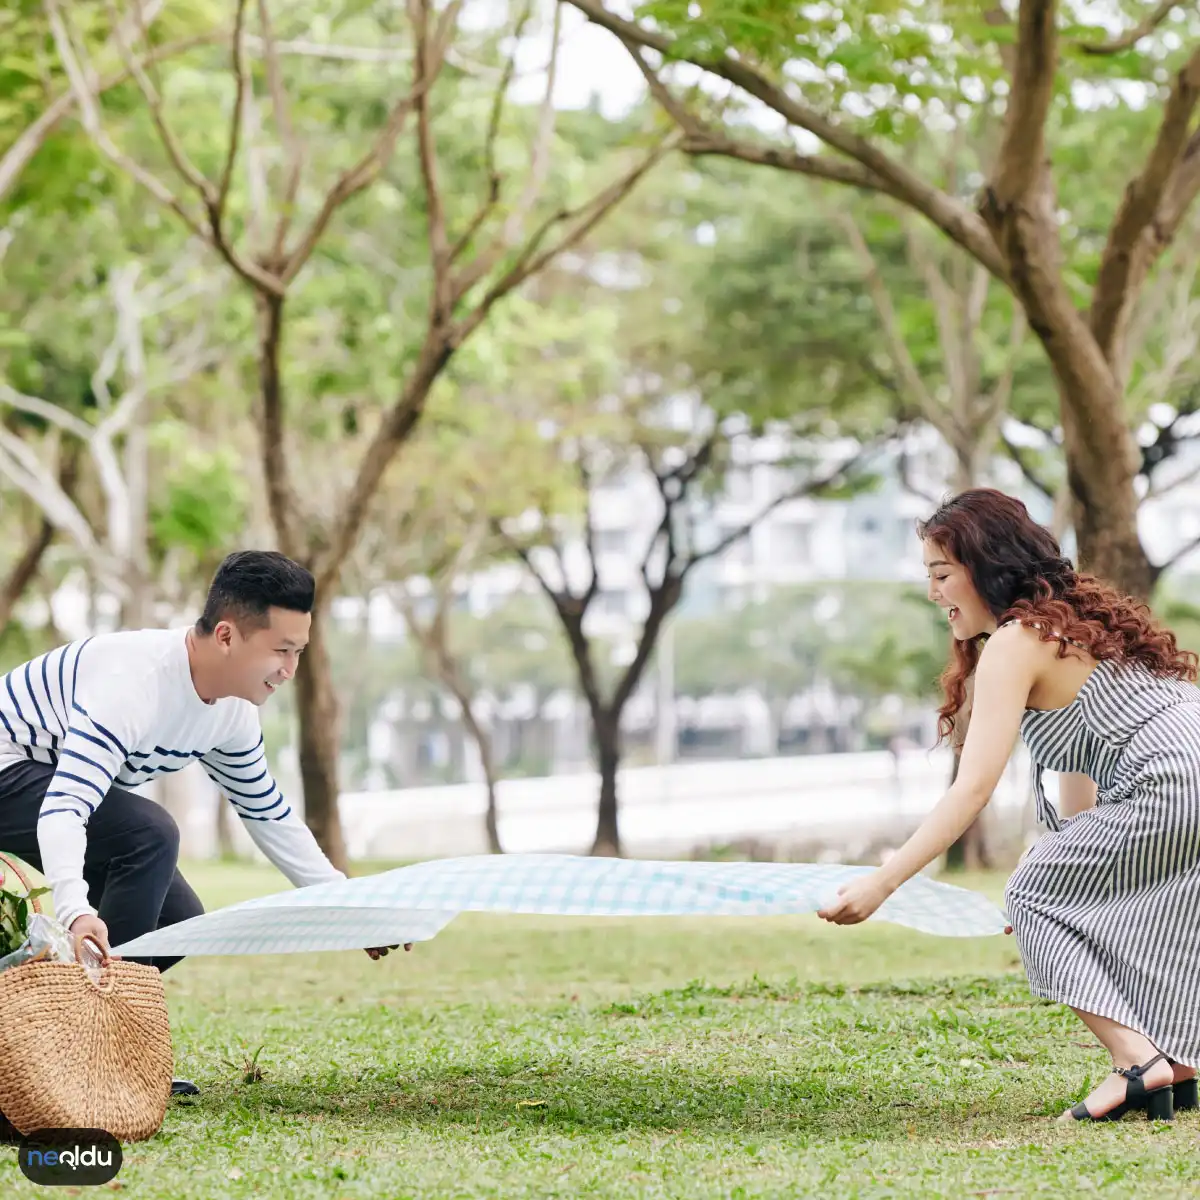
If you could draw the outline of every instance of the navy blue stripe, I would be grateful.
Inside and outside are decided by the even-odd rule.
[[[110,769],[90,758],[85,755],[65,746],[61,751],[59,755],[75,758],[86,763],[107,774]],[[75,733],[80,732],[76,729]]]
[[[34,692],[30,670],[32,664],[28,661],[25,665],[25,678],[27,689],[32,700],[39,719],[39,723],[42,728],[48,732],[48,729],[44,714]]]
[[[230,797],[231,801],[236,809],[250,813],[266,812],[284,802],[284,798],[280,792],[277,798],[271,804],[264,806],[250,806],[244,805]]]
[[[42,685],[46,692],[46,703],[50,705],[50,710],[54,715],[54,720],[59,721],[59,710],[54,707],[54,697],[50,692],[50,678],[46,670],[46,666],[50,659],[49,654],[42,654]],[[59,727],[60,732],[66,732],[66,731],[60,720]]]
[[[73,726],[70,732],[74,735],[84,739],[102,748],[107,752],[112,753],[112,748],[106,742],[78,728]]]
[[[130,752],[129,757],[150,758],[155,753],[171,757],[186,758],[198,758],[203,756],[204,751],[177,751],[155,746],[151,752]]]
[[[106,796],[107,790],[87,779],[62,770],[58,769],[55,778],[65,778],[85,785],[95,790],[102,799]]]
[[[224,788],[231,797],[236,796],[246,799],[256,799],[263,798],[272,794],[277,790],[276,785],[273,783],[271,787],[258,793],[244,793],[231,788]]]
[[[5,675],[5,683],[9,694],[13,704],[13,708],[17,717],[25,723],[29,730],[30,734],[30,745],[37,746],[36,729],[24,716],[15,695],[11,680],[11,673]]]
[[[94,812],[96,806],[84,798],[68,792],[59,790],[45,792],[44,799],[55,798],[65,798],[75,800],[87,806],[90,812]]]
[[[66,653],[70,646],[64,646],[61,650],[59,660],[59,687],[63,702],[63,722],[64,732],[67,727],[69,719],[69,708],[66,696],[65,687],[65,678],[64,674]]]
[[[244,779],[231,775],[214,766],[206,762],[205,766],[209,768],[211,773],[216,774],[240,784],[252,784],[261,780],[268,776],[268,772],[265,768],[260,774],[252,778]]]
[[[172,773],[185,769],[187,764],[169,767],[161,764],[149,766],[139,766],[127,762],[124,766],[131,774],[147,773],[148,777]]]
[[[77,685],[79,664],[83,649],[89,644],[92,639],[90,637],[79,643],[73,668],[72,691],[72,705],[77,693]]]
[[[286,819],[291,813],[290,806],[285,812],[274,817],[257,817],[244,814],[239,814],[243,820],[266,821],[278,821]]]
[[[210,754],[224,758],[245,758],[257,752],[263,745],[263,737],[260,735],[259,741],[252,749],[239,752],[230,752],[218,749],[214,749]]]
[[[119,751],[124,758],[129,758],[129,753],[119,739],[112,733],[97,721],[81,706],[73,702],[75,709],[84,715],[100,733],[110,740]]]
[[[2,708],[0,708],[0,722],[2,722],[11,740],[18,745],[15,733],[6,716]]]
[[[39,820],[43,817],[56,814],[65,814],[80,817],[80,814],[76,810],[68,809],[52,809],[50,810],[44,810],[39,813]]]

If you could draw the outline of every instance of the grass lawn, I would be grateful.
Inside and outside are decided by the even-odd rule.
[[[1200,1194],[1200,1117],[1187,1113],[1169,1127],[1132,1118],[1111,1126],[1060,1128],[1049,1119],[1103,1076],[1107,1060],[1067,1011],[1030,999],[1011,939],[941,940],[882,924],[835,930],[814,919],[582,920],[465,916],[411,954],[373,963],[361,954],[186,960],[166,976],[179,1072],[203,1086],[198,1101],[173,1100],[160,1134],[128,1148],[117,1186],[136,1198],[313,1197],[744,1197],[1128,1196],[1139,1187],[1158,1197]],[[267,868],[203,865],[187,871],[209,907],[280,888],[282,880]],[[10,1150],[0,1153],[0,1197],[34,1196]],[[968,882],[997,896],[1003,882],[994,876]],[[257,1051],[260,1080],[245,1068]]]

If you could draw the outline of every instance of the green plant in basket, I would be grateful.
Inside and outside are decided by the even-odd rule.
[[[45,887],[35,888],[22,892],[15,892],[4,885],[0,875],[0,958],[21,948],[28,938],[28,924],[33,901],[51,890]]]

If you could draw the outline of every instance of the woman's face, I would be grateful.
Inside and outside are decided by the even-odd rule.
[[[967,641],[996,630],[996,620],[976,590],[966,567],[935,542],[926,539],[923,543],[925,565],[929,580],[929,600],[946,611],[953,636],[960,641]]]

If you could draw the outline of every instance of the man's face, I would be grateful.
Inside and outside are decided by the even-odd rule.
[[[217,625],[215,636],[225,655],[224,693],[245,699],[256,705],[261,705],[284,683],[294,676],[300,654],[308,643],[312,615],[274,607],[268,610],[269,623],[266,627],[254,628],[248,626],[243,633],[233,622],[222,621]]]

